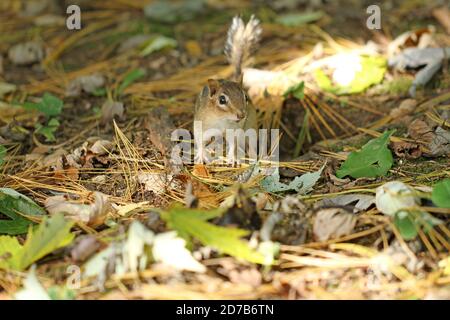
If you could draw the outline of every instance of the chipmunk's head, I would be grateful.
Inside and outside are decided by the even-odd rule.
[[[246,118],[247,114],[246,115],[247,106],[249,102],[248,96],[242,87],[241,83],[230,81],[209,79],[207,84],[209,99],[210,104],[224,119],[228,120],[238,122]]]

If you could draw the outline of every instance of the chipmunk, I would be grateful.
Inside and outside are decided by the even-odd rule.
[[[227,38],[224,51],[229,63],[234,67],[234,72],[232,80],[218,79],[208,79],[208,83],[203,89],[198,96],[195,105],[194,124],[200,122],[202,126],[201,130],[196,132],[194,127],[194,138],[197,148],[197,159],[203,162],[206,158],[203,146],[208,146],[212,141],[213,135],[206,132],[209,129],[215,129],[221,132],[223,138],[227,129],[253,129],[257,130],[257,123],[256,110],[252,103],[243,86],[243,79],[242,66],[249,57],[259,40],[262,31],[258,20],[252,15],[248,23],[245,25],[242,19],[237,16],[233,18],[232,23],[227,34]],[[232,148],[234,156],[236,145],[232,144],[227,148]],[[232,157],[231,162],[236,160]]]

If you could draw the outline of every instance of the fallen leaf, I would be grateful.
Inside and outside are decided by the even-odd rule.
[[[122,118],[124,114],[124,106],[122,102],[107,100],[102,106],[101,110],[102,118],[102,123],[109,123],[116,115],[120,118]]]
[[[321,241],[325,241],[331,239],[338,238],[352,233],[356,224],[356,216],[352,214],[341,208],[326,208],[318,211],[314,220],[313,229],[313,233],[316,240]]]
[[[385,214],[390,216],[394,216],[398,211],[411,208],[416,206],[420,204],[420,200],[413,189],[407,185],[402,182],[398,181],[392,181],[384,184],[380,186],[376,189],[376,206],[379,211]]]
[[[118,49],[118,53],[122,53],[128,50],[134,49],[141,46],[144,42],[145,43],[151,39],[151,35],[145,34],[140,34],[136,35],[126,39],[125,41],[121,43]]]
[[[45,210],[38,205],[31,199],[12,189],[8,188],[0,188],[0,212],[11,219],[4,219],[0,220],[0,234],[8,234],[13,235],[26,233],[32,222],[21,215],[37,216],[41,216],[45,215]]]
[[[434,25],[429,27],[408,31],[401,34],[388,44],[387,53],[388,51],[388,57],[391,58],[395,55],[400,53],[403,49],[410,48],[424,48],[428,47],[431,43],[432,35],[435,31]]]
[[[363,146],[361,150],[357,152],[351,152],[348,156],[346,160],[341,166],[339,170],[337,170],[336,175],[339,179],[349,175],[354,178],[385,176],[393,164],[393,158],[391,152],[387,147],[390,137],[394,131],[392,130],[383,133],[380,137],[371,140]]]
[[[38,260],[59,248],[67,246],[72,242],[75,235],[69,232],[73,225],[73,221],[67,221],[61,213],[49,218],[45,217],[38,227],[34,229],[30,228],[28,232],[27,238],[23,246],[18,243],[17,238],[9,236],[0,236],[0,256],[4,258],[0,260],[0,269],[23,270]]]
[[[429,143],[432,141],[434,136],[432,128],[424,121],[419,119],[415,119],[410,125],[408,128],[408,135],[412,138],[416,140],[420,140]]]
[[[177,231],[180,236],[189,241],[191,237],[195,237],[204,245],[210,246],[219,251],[226,254],[255,263],[263,264],[266,260],[264,256],[250,247],[248,243],[240,238],[247,235],[248,231],[240,229],[227,227],[222,227],[206,222],[206,220],[219,216],[223,213],[223,209],[209,210],[191,209],[183,208],[179,206],[174,206],[166,211],[161,212],[161,216],[167,223],[169,227]]]
[[[136,220],[134,220],[131,224],[128,230],[128,236],[125,242],[122,250],[123,260],[123,271],[126,272],[128,271],[135,272],[145,269],[148,261],[148,257],[145,251],[146,246],[154,245],[156,239],[154,233],[150,230],[146,228],[143,224]]]
[[[316,182],[318,181],[325,166],[325,164],[322,168],[315,172],[307,173],[297,177],[292,181],[288,184],[281,183],[278,168],[274,172],[273,174],[264,178],[261,182],[261,187],[268,192],[278,192],[294,190],[300,194],[305,194],[311,191]]]
[[[207,178],[210,176],[207,167],[203,164],[194,164],[194,165],[193,169],[192,174],[197,177]]]
[[[35,272],[35,266],[33,266],[28,273],[23,283],[23,287],[14,294],[14,298],[17,300],[51,300],[51,299],[45,288],[42,285],[37,278]]]
[[[161,195],[165,193],[168,186],[168,178],[166,173],[140,173],[137,175],[137,179],[139,183],[144,184],[144,187],[146,191],[150,191],[157,195]]]
[[[88,258],[100,248],[100,244],[96,237],[92,235],[85,235],[78,237],[70,250],[70,254],[73,261],[78,262],[83,262]]]
[[[161,262],[178,270],[185,270],[195,272],[204,273],[206,270],[205,266],[198,262],[185,247],[186,241],[178,236],[174,230],[156,235],[154,240],[152,252],[153,256],[157,262]]]
[[[415,159],[419,158],[422,154],[421,147],[417,144],[404,141],[400,141],[396,142],[391,142],[391,147],[396,155],[397,157],[411,159]]]
[[[174,39],[165,36],[159,35],[153,38],[154,39],[149,40],[147,44],[140,53],[140,55],[144,57],[154,52],[169,48],[175,48],[177,45],[177,41]]]
[[[260,231],[260,237],[265,242],[276,241],[284,244],[293,245],[300,245],[306,242],[311,232],[311,223],[310,225],[311,212],[305,204],[297,198],[293,196],[287,196],[273,204],[272,212],[265,220]]]
[[[450,208],[450,179],[444,179],[436,184],[433,188],[432,195],[432,200],[434,204],[440,207],[445,208]]]
[[[450,153],[450,131],[446,130],[439,126],[435,129],[434,136],[431,142],[427,145],[425,146],[430,150],[426,154],[433,157],[436,157],[444,155],[449,155]]]
[[[411,48],[405,49],[402,53],[390,58],[388,62],[389,66],[401,70],[408,68],[415,68],[424,67],[418,71],[412,84],[409,90],[410,97],[414,97],[416,92],[417,87],[426,85],[433,76],[441,67],[444,60],[450,56],[450,47],[446,48]]]
[[[371,195],[359,194],[348,194],[344,195],[340,195],[332,198],[326,198],[316,204],[321,207],[328,206],[349,206],[355,203],[353,210],[354,213],[361,211],[367,210],[371,205],[375,204],[375,197]]]
[[[85,199],[71,199],[70,195],[60,195],[48,197],[45,201],[45,207],[50,214],[53,215],[58,213],[62,213],[66,216],[76,221],[79,221],[85,224],[95,227],[103,223],[108,213],[112,211],[112,207],[108,196],[100,192],[93,192]],[[93,196],[93,200],[89,199]],[[84,203],[88,201],[88,204]]]
[[[398,107],[391,110],[390,115],[393,119],[397,119],[405,116],[412,113],[415,109],[417,102],[415,99],[406,99],[402,101]]]
[[[108,154],[111,150],[114,144],[114,143],[108,140],[104,140],[100,139],[94,142],[94,143],[88,150],[97,155],[103,155]]]
[[[30,42],[20,43],[13,46],[9,49],[8,54],[9,59],[16,65],[28,65],[36,62],[40,62],[44,57],[44,48],[41,42],[33,41],[28,41]]]
[[[83,92],[89,93],[93,93],[97,90],[101,88],[105,84],[105,80],[103,76],[99,74],[91,74],[93,75],[81,76],[71,81],[66,88],[66,96],[70,97],[74,97],[78,96]]]
[[[327,61],[328,67],[333,70],[332,79],[330,79],[321,67],[314,70],[313,75],[316,82],[321,89],[340,95],[358,93],[362,92],[371,86],[379,83],[384,79],[384,75],[386,71],[386,62],[385,58],[377,56],[368,56],[351,53],[346,54],[338,54]]]

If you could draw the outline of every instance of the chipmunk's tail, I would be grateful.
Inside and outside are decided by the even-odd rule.
[[[239,79],[242,74],[242,66],[253,52],[260,38],[262,31],[259,20],[252,15],[248,23],[245,25],[243,21],[239,16],[235,16],[229,29],[228,30],[227,39],[224,52],[230,64],[235,67],[234,74],[234,78]]]

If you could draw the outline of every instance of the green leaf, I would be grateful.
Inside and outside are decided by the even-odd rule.
[[[149,41],[140,54],[142,56],[146,56],[154,52],[164,49],[169,48],[173,48],[177,46],[177,41],[174,39],[165,36],[159,35]]]
[[[273,174],[264,178],[261,182],[261,186],[265,191],[273,193],[278,192],[294,190],[300,194],[304,194],[312,190],[312,188],[319,179],[324,168],[324,165],[322,168],[315,172],[303,174],[302,176],[297,177],[292,181],[288,184],[283,183],[279,181],[280,179],[279,171],[280,170],[276,169]]]
[[[142,78],[146,74],[145,70],[138,68],[140,69],[135,69],[129,72],[124,78],[118,89],[118,94],[120,95],[124,90],[126,88],[131,84],[140,78]]]
[[[4,269],[8,270],[12,269],[16,270],[19,269],[21,253],[22,253],[22,247],[18,241],[16,237],[8,236],[0,236],[0,269]]]
[[[354,178],[385,176],[393,164],[393,157],[391,152],[388,148],[389,139],[395,130],[391,130],[383,133],[380,137],[371,140],[363,146],[361,150],[357,152],[351,152],[336,174],[339,179],[349,175]]]
[[[427,212],[423,211],[414,210],[410,211],[405,210],[401,210],[394,215],[394,223],[399,230],[402,237],[406,240],[411,240],[416,238],[419,229],[424,229],[422,230],[427,233],[434,228],[433,227],[437,225],[442,224],[442,221],[436,218]]]
[[[215,209],[210,212],[201,210],[182,208],[179,206],[175,206],[161,214],[162,218],[166,221],[169,227],[177,231],[179,235],[189,241],[191,236],[199,240],[203,244],[212,247],[223,253],[255,263],[263,264],[266,260],[261,253],[254,250],[244,241],[239,238],[247,235],[249,231],[235,228],[221,227],[204,221],[208,218],[215,217],[221,212]]]
[[[2,145],[0,145],[0,166],[4,163],[4,159],[6,155],[6,148]]]
[[[71,243],[74,237],[70,230],[74,223],[73,221],[66,220],[62,214],[58,214],[49,218],[45,217],[40,225],[35,229],[30,228],[28,234],[27,239],[22,247],[15,237],[7,236],[0,236],[0,269],[5,269],[24,270],[38,260],[54,251]]]
[[[71,243],[75,235],[69,232],[75,221],[66,220],[63,214],[58,214],[53,216],[49,219],[45,218],[36,230],[32,231],[30,230],[26,241],[23,247],[23,252],[20,265],[23,270],[33,263],[38,260],[57,249],[66,246]]]
[[[383,81],[386,70],[386,59],[382,57],[372,56],[359,56],[359,69],[349,65],[348,68],[352,70],[345,69],[344,72],[352,72],[354,76],[350,83],[347,85],[333,84],[330,78],[325,73],[323,70],[319,69],[314,70],[313,75],[317,84],[322,90],[334,93],[338,95],[353,94],[362,92],[371,86],[379,83]],[[343,60],[342,64],[349,63],[358,63],[358,62],[352,62],[348,59],[350,62]],[[341,65],[341,69],[346,67]]]
[[[296,13],[290,13],[278,16],[275,21],[280,24],[287,26],[299,26],[313,22],[319,20],[325,14],[321,11],[314,11],[316,12]]]
[[[401,212],[396,213],[394,219],[394,223],[395,225],[398,229],[402,237],[406,240],[410,240],[414,239],[417,235],[418,234],[417,227],[409,212],[403,211],[399,211]]]
[[[285,98],[291,95],[296,98],[300,100],[302,100],[304,97],[304,82],[302,81],[296,85],[289,87],[285,93],[283,95]]]
[[[10,188],[0,188],[0,212],[10,218],[12,220],[0,220],[0,234],[8,234],[12,235],[26,233],[29,226],[32,222],[19,214],[34,216],[41,216],[46,214],[46,211],[29,198]]]
[[[450,208],[450,179],[444,179],[436,184],[433,188],[432,195],[432,201],[436,206],[444,208]]]
[[[36,124],[36,131],[34,131],[38,134],[42,134],[45,137],[47,142],[51,142],[56,140],[55,135],[54,137],[54,132],[56,132],[60,124],[58,120],[55,118],[51,118],[48,123],[44,126],[40,124]]]
[[[48,93],[44,93],[43,97],[39,103],[32,103],[28,102],[24,104],[24,108],[29,109],[33,109],[38,111],[42,113],[48,117],[56,116],[60,115],[61,112],[63,107],[63,101],[56,97]]]

